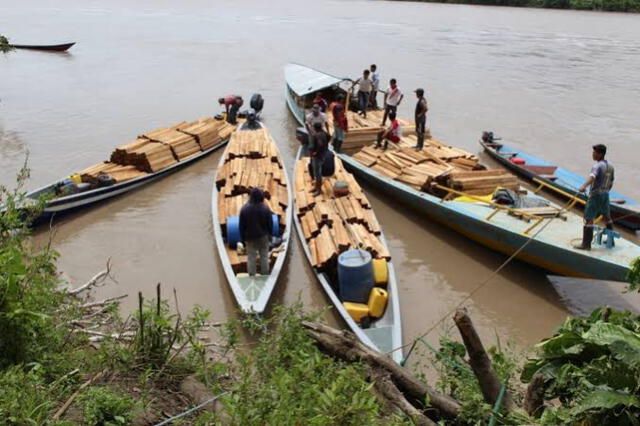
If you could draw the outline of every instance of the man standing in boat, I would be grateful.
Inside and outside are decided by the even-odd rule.
[[[363,72],[363,76],[357,80],[354,84],[359,84],[359,89],[357,93],[358,101],[358,113],[362,115],[365,119],[373,85],[372,81],[369,77],[371,72],[366,68]]]
[[[235,125],[237,122],[237,114],[240,108],[243,104],[243,100],[241,96],[235,95],[228,95],[225,97],[217,99],[220,105],[224,105],[226,114],[227,116],[226,121],[231,124]]]
[[[343,106],[344,99],[344,95],[339,95],[336,101],[332,102],[329,108],[333,118],[334,131],[333,138],[333,146],[335,151],[339,154],[344,139],[345,133],[348,132],[348,123],[344,105]]]
[[[384,140],[384,144],[383,149],[386,150],[388,146],[388,140],[395,144],[399,143],[402,133],[401,127],[399,122],[396,118],[396,114],[393,110],[389,114],[389,118],[391,122],[390,126],[386,129],[379,132],[377,138],[376,147],[379,148]]]
[[[387,118],[391,112],[397,113],[397,108],[400,104],[404,96],[398,87],[396,79],[392,78],[388,89],[384,97],[384,112],[383,119],[381,125],[384,126]]]
[[[374,109],[378,109],[377,98],[377,94],[379,87],[380,82],[376,64],[372,64],[370,67],[372,85],[372,89],[370,99],[370,106]]]
[[[313,174],[315,181],[315,188],[314,195],[321,195],[322,177],[322,169],[327,153],[328,147],[329,135],[323,129],[321,123],[314,123],[314,134],[310,137],[308,149],[311,159],[311,163]]]
[[[329,130],[328,125],[326,118],[326,114],[321,111],[320,105],[314,104],[310,113],[306,117],[305,122],[305,126],[310,137],[315,133],[315,126],[318,122],[320,124],[320,128],[325,127],[328,134]]]
[[[258,253],[260,257],[260,271],[261,275],[269,275],[269,245],[272,226],[272,213],[268,206],[264,203],[264,194],[262,190],[258,188],[252,188],[250,192],[250,200],[241,208],[239,219],[239,227],[241,239],[245,245],[247,253],[247,260],[248,274],[252,276],[256,275],[256,264]]]
[[[418,98],[415,109],[415,129],[417,137],[417,142],[416,149],[419,151],[423,149],[424,144],[424,140],[426,128],[426,116],[428,109],[427,101],[424,96],[424,89],[419,88],[415,90],[417,100]]]
[[[613,226],[610,211],[610,206],[609,191],[611,190],[614,180],[614,166],[605,159],[606,151],[606,146],[602,144],[593,145],[593,150],[592,157],[595,163],[592,167],[588,178],[578,191],[583,194],[588,186],[590,187],[589,196],[585,208],[584,214],[585,224],[583,228],[583,235],[582,244],[573,247],[582,250],[590,250],[594,231],[593,226],[594,220],[600,216],[604,217],[607,230],[612,230]]]

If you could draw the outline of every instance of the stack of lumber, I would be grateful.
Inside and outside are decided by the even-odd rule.
[[[416,140],[414,135],[403,136],[399,144],[391,144],[387,150],[376,148],[374,143],[362,148],[352,156],[359,162],[383,175],[408,185],[417,190],[429,192],[439,196],[444,195],[441,191],[433,190],[432,184],[436,183],[472,195],[484,195],[492,193],[497,187],[512,189],[518,189],[518,182],[516,177],[507,171],[499,169],[488,170],[479,163],[479,159],[467,151],[447,145],[440,141],[432,138],[426,139],[423,149],[419,151],[415,150]]]
[[[233,133],[228,146],[225,151],[223,164],[217,172],[216,185],[218,191],[217,206],[220,225],[225,236],[227,217],[238,216],[242,207],[248,202],[250,190],[255,187],[262,189],[265,193],[265,202],[274,214],[278,214],[282,233],[286,224],[286,210],[288,206],[288,194],[282,161],[278,153],[275,141],[266,129],[261,129],[252,131],[242,131]],[[227,247],[227,251],[232,267],[236,273],[246,272],[246,257]],[[271,262],[275,261],[277,253],[271,253],[270,258]]]
[[[506,170],[494,169],[493,170],[463,171],[454,171],[449,174],[448,179],[448,187],[471,194],[490,194],[496,187],[501,187],[514,190],[518,188],[518,183],[517,178]]]
[[[381,125],[382,119],[382,111],[371,111],[367,113],[367,119],[349,110],[347,114],[349,129],[345,134],[342,150],[347,153],[352,153],[357,151],[361,148],[368,145],[376,141],[378,133],[385,128]],[[407,120],[399,119],[403,135],[415,134],[415,124]],[[334,131],[333,125],[333,121],[330,111],[328,121],[332,135]],[[390,123],[387,120],[387,125]]]
[[[235,127],[223,121],[206,118],[193,122],[182,122],[168,128],[162,128],[141,135],[134,141],[116,148],[111,155],[110,161],[117,164],[134,166],[142,171],[150,172],[156,172],[186,159],[218,144],[229,137]]]
[[[340,160],[336,157],[336,167],[334,176],[323,179],[322,192],[319,196],[313,196],[314,184],[308,170],[308,158],[302,158],[295,165],[295,187],[296,213],[299,219],[304,237],[308,244],[311,253],[313,266],[321,270],[330,270],[335,268],[338,255],[348,249],[359,248],[369,251],[376,258],[390,259],[389,252],[380,240],[381,229],[369,202],[352,175],[344,169]],[[335,197],[333,193],[333,185],[338,181],[346,182],[349,189],[349,195]]]
[[[179,131],[173,128],[161,128],[145,134],[141,136],[154,142],[158,142],[169,146],[174,156],[177,161],[183,160],[192,155],[199,153],[201,150],[199,145],[194,137],[185,133]]]
[[[178,126],[177,130],[195,138],[202,151],[212,148],[228,138],[235,127],[224,121],[211,118],[204,118],[197,121]]]
[[[98,175],[102,173],[108,174],[113,177],[116,183],[122,182],[142,176],[146,175],[147,173],[139,170],[133,166],[125,166],[109,162],[103,162],[90,167],[80,172],[79,173],[83,182],[95,185],[98,183]]]

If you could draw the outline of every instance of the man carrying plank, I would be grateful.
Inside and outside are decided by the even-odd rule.
[[[314,179],[315,177],[315,188],[314,195],[321,195],[322,179],[322,169],[328,149],[329,135],[323,130],[322,126],[318,121],[314,125],[314,133],[311,135],[308,148],[311,159],[311,163]]]
[[[247,252],[247,266],[249,275],[252,276],[256,275],[256,264],[258,253],[260,257],[260,271],[261,275],[269,275],[269,245],[272,226],[272,213],[268,206],[264,203],[264,194],[262,190],[258,188],[252,188],[250,192],[250,197],[248,202],[242,207],[239,217],[239,227],[241,239],[245,245]]]
[[[612,220],[610,213],[610,205],[609,192],[613,184],[614,178],[614,168],[612,164],[605,160],[606,150],[606,146],[602,144],[593,145],[592,157],[595,162],[591,169],[589,177],[584,183],[578,191],[583,194],[590,185],[590,190],[584,213],[585,224],[583,228],[583,238],[581,244],[573,247],[582,250],[590,250],[594,232],[593,225],[595,219],[602,215],[605,219],[606,229],[613,230]]]
[[[396,118],[396,114],[394,110],[389,113],[389,118],[391,122],[390,126],[386,129],[379,132],[377,138],[376,147],[380,147],[382,143],[382,140],[384,140],[384,145],[383,149],[386,150],[388,146],[388,141],[390,141],[397,144],[400,140],[402,133],[401,127],[398,120]]]

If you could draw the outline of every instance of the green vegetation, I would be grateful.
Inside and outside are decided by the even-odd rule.
[[[83,419],[86,424],[91,425],[117,426],[130,424],[133,418],[133,410],[136,404],[132,398],[128,396],[113,392],[103,387],[92,387],[81,396],[80,401],[84,406],[84,414]]]
[[[552,337],[538,344],[539,356],[528,361],[522,371],[522,381],[529,382],[536,373],[542,375],[546,382],[545,400],[557,399],[561,402],[559,406],[547,408],[541,417],[544,424],[568,424],[572,422],[583,422],[590,425],[637,425],[640,417],[640,318],[628,312],[619,312],[606,308],[599,308],[586,318],[569,318]]]
[[[415,1],[458,4],[486,5],[499,6],[525,7],[544,8],[585,10],[602,11],[633,12],[640,12],[640,0],[413,0]]]
[[[2,53],[6,53],[14,49],[10,44],[8,38],[2,35],[0,35],[0,52]]]

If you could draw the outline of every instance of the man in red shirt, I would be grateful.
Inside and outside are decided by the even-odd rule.
[[[335,151],[339,154],[344,139],[345,133],[348,132],[348,122],[343,103],[344,99],[344,95],[339,95],[336,101],[332,102],[329,107],[329,111],[332,112],[334,129],[333,140],[333,146]]]
[[[376,146],[378,148],[380,147],[383,139],[384,139],[384,145],[383,149],[386,150],[388,146],[388,140],[396,144],[399,142],[402,134],[402,130],[399,122],[396,118],[396,114],[394,111],[390,111],[388,115],[391,122],[388,128],[379,132],[378,134]]]
[[[236,124],[237,114],[240,108],[243,104],[243,100],[241,96],[235,95],[228,95],[217,100],[220,105],[224,105],[227,117],[227,121],[231,124]]]

